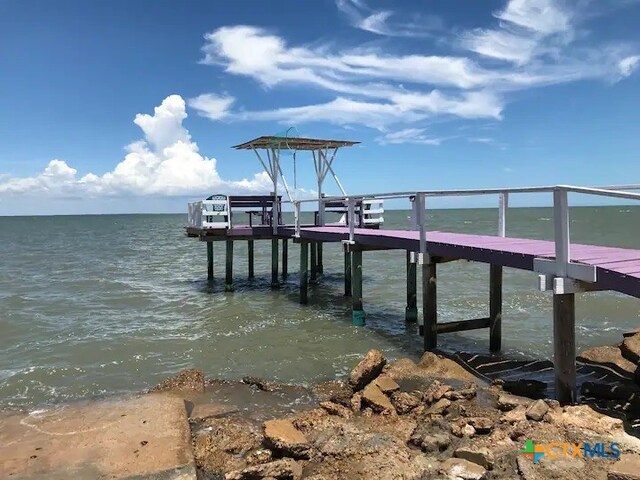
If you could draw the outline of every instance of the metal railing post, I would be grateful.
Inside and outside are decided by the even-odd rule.
[[[411,222],[410,226],[411,230],[416,230],[418,229],[417,218],[417,210],[416,212],[417,206],[416,197],[412,195],[409,199],[411,203]]]
[[[351,197],[347,197],[348,209],[348,215],[347,219],[349,228],[349,242],[354,244],[355,222],[355,198]]]
[[[569,221],[568,198],[568,193],[566,189],[557,187],[554,191],[554,231],[555,249],[556,271],[557,277],[567,277],[567,266],[570,260],[570,242]]]
[[[499,207],[498,230],[498,235],[501,237],[506,237],[506,211],[508,207],[508,192],[504,192],[499,194]]]
[[[424,258],[427,252],[426,243],[426,225],[425,216],[426,212],[425,197],[424,193],[416,193],[414,204],[417,228],[419,229],[419,248],[420,248],[418,261],[420,265],[424,263]]]
[[[300,201],[296,200],[295,202],[294,200],[294,217],[295,235],[298,239],[300,237],[300,233],[301,221],[300,217],[301,205]]]

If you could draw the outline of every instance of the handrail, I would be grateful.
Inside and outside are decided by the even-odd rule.
[[[393,199],[408,198],[412,203],[412,229],[419,230],[419,250],[418,261],[421,265],[427,256],[426,219],[426,197],[472,196],[481,195],[499,195],[497,236],[506,237],[506,215],[510,194],[531,193],[553,193],[555,260],[539,259],[540,272],[553,275],[560,278],[572,278],[577,280],[595,282],[595,267],[572,264],[570,253],[570,227],[568,193],[573,193],[636,200],[640,200],[640,194],[623,190],[640,190],[640,185],[622,185],[595,187],[584,187],[569,185],[556,185],[554,186],[477,189],[416,191],[410,192],[392,192],[371,194],[323,197],[320,201],[322,205],[328,202],[344,201],[347,207],[348,243],[355,243],[355,203],[367,199]],[[295,235],[300,236],[300,211],[302,203],[317,202],[319,199],[302,199],[293,201],[295,208]]]

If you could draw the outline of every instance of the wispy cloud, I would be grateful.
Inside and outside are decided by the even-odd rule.
[[[416,42],[415,53],[397,54],[380,46],[358,45],[338,47],[334,44],[290,45],[284,37],[255,26],[225,26],[205,35],[202,63],[219,67],[229,74],[249,77],[266,88],[284,88],[295,85],[306,85],[335,96],[321,102],[279,106],[269,110],[250,111],[240,108],[233,110],[230,98],[210,93],[190,100],[190,106],[211,119],[279,121],[283,123],[328,122],[344,125],[362,124],[386,132],[391,127],[401,130],[421,127],[437,118],[500,119],[513,91],[582,80],[599,80],[610,83],[631,75],[640,63],[638,51],[632,44],[623,42],[599,44],[583,41],[590,36],[583,27],[576,36],[576,22],[584,17],[574,4],[573,10],[556,0],[511,0],[493,14],[495,27],[460,31],[448,55],[442,53],[442,45],[430,53],[428,43],[423,40]],[[387,34],[395,12],[373,10],[362,0],[338,0],[337,5],[359,28]]]
[[[444,22],[439,16],[420,13],[405,14],[401,16],[390,10],[375,10],[371,8],[362,0],[336,0],[336,6],[347,18],[353,27],[375,34],[392,37],[427,37],[444,30]]]
[[[401,130],[387,133],[376,140],[382,145],[391,144],[417,144],[437,146],[447,139],[431,137],[426,134],[426,129],[422,128],[409,128]]]

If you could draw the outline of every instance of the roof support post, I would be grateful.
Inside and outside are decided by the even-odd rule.
[[[269,157],[269,161],[272,173],[271,177],[273,182],[273,195],[272,220],[272,233],[277,236],[278,230],[279,213],[278,196],[278,191],[277,184],[279,168],[279,152],[273,149]],[[267,151],[269,155],[269,150],[267,150]]]

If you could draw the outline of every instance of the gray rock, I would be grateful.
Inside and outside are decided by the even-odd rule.
[[[537,400],[527,409],[525,414],[528,419],[535,421],[541,421],[544,417],[545,414],[549,411],[549,407],[544,400]]]
[[[271,420],[263,423],[265,444],[271,449],[280,452],[284,455],[296,458],[307,458],[310,446],[308,440],[305,435],[301,432],[288,420]]]
[[[476,464],[486,469],[491,470],[494,464],[494,457],[490,450],[486,448],[469,446],[471,447],[458,448],[454,453],[454,456]]]
[[[225,480],[249,480],[266,479],[289,480],[299,480],[302,476],[302,465],[295,461],[290,459],[283,459],[267,463],[251,466],[242,470],[230,472],[225,475]]]
[[[460,458],[450,458],[441,464],[440,468],[440,472],[448,476],[449,478],[458,480],[481,480],[486,478],[486,469],[476,464]]]
[[[365,356],[351,372],[349,378],[349,384],[356,390],[361,390],[378,376],[381,372],[386,363],[386,361],[383,356],[378,350],[372,349]]]
[[[520,406],[528,407],[531,401],[526,398],[506,393],[501,393],[498,398],[497,403],[497,408],[503,411],[508,411]]]
[[[421,404],[420,398],[405,392],[394,392],[391,397],[391,401],[394,406],[399,414],[404,414],[408,413]]]
[[[442,398],[436,402],[428,408],[425,412],[426,414],[437,415],[442,415],[447,409],[451,404],[451,401],[444,398]]]
[[[389,399],[373,381],[362,391],[362,401],[369,406],[376,412],[381,413],[396,413],[395,408]]]
[[[412,443],[416,444],[418,446],[426,453],[437,453],[445,451],[449,447],[451,443],[451,439],[449,435],[444,433],[435,433],[435,434],[424,436],[418,443],[412,439]]]
[[[345,418],[352,418],[353,413],[350,409],[340,404],[329,401],[319,403],[321,408],[322,408],[328,413],[332,415],[336,415]]]
[[[494,423],[490,418],[486,417],[473,417],[467,419],[467,423],[473,427],[477,433],[484,434],[490,433],[493,429]]]

